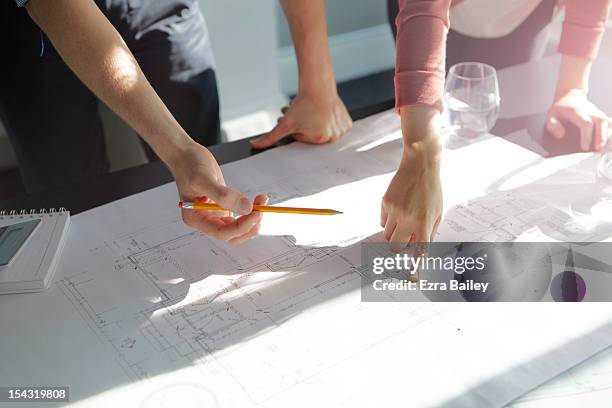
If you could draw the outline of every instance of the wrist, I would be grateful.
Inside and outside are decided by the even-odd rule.
[[[337,96],[335,75],[330,61],[322,66],[310,68],[306,67],[300,67],[298,93],[301,95],[318,98],[330,99]]]
[[[298,96],[306,97],[315,100],[319,103],[324,103],[331,102],[338,98],[335,80],[330,81],[312,81],[312,82],[300,87],[298,91]]]
[[[402,157],[402,163],[413,162],[415,161],[422,165],[439,166],[442,150],[442,143],[440,135],[440,115],[436,108],[419,105],[402,108],[400,112],[404,145]]]
[[[405,144],[409,144],[413,142],[417,142],[423,139],[434,139],[439,138],[441,123],[440,112],[434,107],[423,105],[415,105],[401,108],[400,112],[402,132]]]
[[[405,142],[400,163],[400,167],[409,164],[412,166],[416,164],[425,167],[439,169],[443,150],[441,141],[438,135],[430,135],[421,139],[421,140],[408,143]]]
[[[562,59],[555,91],[555,101],[573,91],[580,91],[586,95],[588,92],[589,78],[592,65],[592,61],[587,59],[564,55]]]
[[[563,98],[569,95],[579,96],[579,97],[583,98],[587,98],[588,90],[583,89],[579,88],[571,88],[569,89],[557,90],[555,93],[555,100],[553,101],[557,102]]]
[[[188,151],[197,143],[186,134],[181,134],[163,144],[161,148],[156,152],[162,161],[166,164],[173,174],[180,165],[180,164],[184,159]]]
[[[440,113],[433,107],[419,105],[402,108],[400,112],[404,145],[402,157],[402,161],[417,160],[425,164],[439,165],[442,152],[442,143],[440,135]]]

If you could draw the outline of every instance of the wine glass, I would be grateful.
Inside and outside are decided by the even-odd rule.
[[[487,64],[475,62],[463,62],[455,65],[450,68],[445,85],[444,100],[451,129],[455,134],[465,137],[475,137],[488,133],[493,127],[499,116],[500,101],[498,80],[495,68]]]

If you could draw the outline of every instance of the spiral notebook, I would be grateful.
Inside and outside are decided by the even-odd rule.
[[[0,211],[0,294],[41,291],[49,286],[55,273],[56,266],[65,242],[70,222],[70,213],[63,208],[58,210],[52,209],[48,210],[30,211],[23,210],[19,212],[13,211],[8,212]]]

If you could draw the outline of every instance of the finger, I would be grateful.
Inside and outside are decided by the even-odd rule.
[[[219,220],[227,224],[228,223],[234,222],[236,219],[236,218],[229,216],[227,217],[223,217],[219,218]]]
[[[296,133],[298,134],[294,134],[295,139],[301,142],[311,144],[322,144],[329,143],[330,141],[330,136],[328,136],[320,134],[316,136],[312,135],[308,135],[300,133]]]
[[[251,213],[251,214],[237,218],[232,223],[224,223],[216,219],[208,220],[204,220],[202,224],[207,228],[204,232],[214,238],[224,241],[229,241],[234,238],[240,237],[247,234],[252,228],[261,222],[262,217],[262,213]]]
[[[609,120],[606,116],[606,118],[601,118],[597,127],[599,131],[599,143],[600,144],[596,145],[598,151],[600,151],[604,149],[607,144],[609,136]]]
[[[386,241],[390,241],[391,238],[396,228],[397,224],[395,220],[391,218],[389,218],[386,223],[384,229],[385,227],[384,236]]]
[[[331,142],[335,142],[341,138],[350,130],[348,126],[344,126],[336,132],[331,141]]]
[[[228,242],[233,245],[237,245],[249,240],[253,238],[258,235],[261,227],[261,223],[259,222],[249,230],[246,234],[233,238]],[[257,196],[254,200],[254,204],[261,205],[266,205],[269,199],[267,195],[262,194]]]
[[[222,225],[228,222],[223,219],[232,217],[217,218],[215,217],[209,217],[203,216],[201,212],[188,210],[182,210],[181,212],[184,223],[188,226],[192,228],[196,229],[205,234],[211,236],[215,233],[216,229],[221,225]],[[236,220],[232,218],[233,222]]]
[[[214,217],[218,218],[231,217],[231,213],[232,212],[228,211],[207,210],[206,212],[201,212],[200,214],[206,217]],[[205,196],[198,196],[200,197],[196,197],[193,201],[198,204],[208,203],[212,202]]]
[[[412,244],[411,243],[411,247],[414,247],[414,255],[417,256],[426,255],[428,252],[430,242],[426,241],[428,242],[416,242]]]
[[[586,114],[580,112],[576,112],[573,122],[579,127],[580,131],[580,142],[582,150],[587,151],[590,149],[591,143],[593,136],[593,123],[590,117]]]
[[[431,233],[430,240],[430,242],[434,242],[434,241],[436,237],[441,220],[441,216],[440,218],[439,216],[435,223]]]
[[[252,146],[258,149],[266,148],[271,146],[275,144],[282,139],[296,132],[287,117],[283,117],[278,123],[276,127],[271,131],[267,134],[259,138],[252,140],[251,143]]]
[[[265,194],[261,194],[257,196],[256,196],[254,200],[254,204],[261,205],[265,205],[268,203],[269,199],[269,197]]]
[[[398,224],[390,239],[390,245],[392,250],[398,252],[404,250],[413,239],[414,225],[410,222],[403,221]]]
[[[429,228],[424,224],[426,223],[419,223],[414,229],[414,243],[421,244],[427,244],[430,242],[432,230],[429,226]]]
[[[233,245],[238,245],[247,241],[250,240],[258,235],[261,227],[261,223],[259,223],[252,227],[250,231],[243,235],[238,237],[233,238],[227,242]]]
[[[341,127],[333,139],[332,142],[334,142],[338,140],[348,133],[352,128],[352,121],[349,117],[349,120],[343,125]]]
[[[343,134],[344,133],[342,128],[340,127],[332,130],[327,139],[327,143],[333,143],[337,141]]]
[[[388,214],[384,204],[381,204],[381,208],[380,223],[381,227],[383,227],[384,228],[387,222],[388,216]]]
[[[228,211],[206,210],[205,212],[200,212],[200,216],[201,215],[206,218],[217,218],[222,219],[226,218],[235,219],[231,217],[231,213],[232,212]],[[195,199],[194,202],[199,204],[204,203],[210,203],[211,201],[205,196],[200,196]]]
[[[425,230],[421,230],[421,231],[413,234],[413,243],[409,246],[413,251],[413,256],[416,257],[426,256],[429,251],[429,242],[425,239],[419,238],[417,237],[425,235]],[[420,267],[416,268],[411,274],[411,281],[418,281],[421,272],[425,267],[421,265]]]
[[[232,212],[243,215],[250,214],[252,211],[252,203],[245,195],[226,186],[221,184],[214,184],[212,187],[208,186],[209,191],[210,189],[209,198],[211,199],[225,209]]]
[[[550,116],[547,121],[546,126],[547,130],[556,138],[559,139],[563,138],[565,135],[565,128],[557,118],[553,116]]]
[[[602,118],[595,118],[591,121],[593,121],[593,130],[592,145],[594,149],[598,151],[601,150],[602,139],[603,135],[602,136],[604,121]],[[607,124],[605,124],[605,125],[607,129]]]

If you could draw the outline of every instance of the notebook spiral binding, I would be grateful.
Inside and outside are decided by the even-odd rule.
[[[9,219],[18,219],[33,218],[43,216],[50,216],[61,215],[67,213],[66,209],[63,206],[58,209],[52,208],[47,209],[43,208],[38,210],[34,209],[26,210],[27,209],[15,210],[0,210],[0,220]]]

